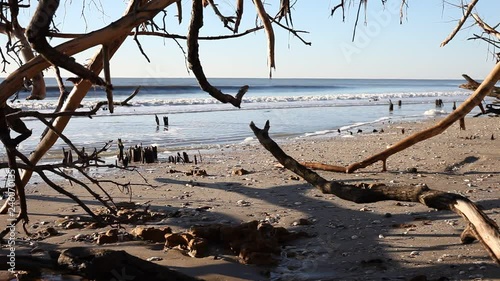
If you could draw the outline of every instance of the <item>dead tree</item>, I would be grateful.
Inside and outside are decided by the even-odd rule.
[[[434,209],[443,210],[449,210],[458,214],[466,221],[468,225],[461,235],[462,243],[469,243],[475,240],[479,240],[495,262],[500,263],[500,231],[497,224],[492,220],[473,203],[468,199],[460,195],[430,189],[427,185],[409,186],[390,186],[383,184],[369,184],[363,183],[352,185],[337,181],[329,181],[325,179],[318,174],[310,170],[285,153],[269,136],[270,123],[268,120],[263,129],[258,128],[253,122],[249,125],[262,146],[272,154],[284,167],[300,176],[321,191],[322,193],[333,194],[342,199],[354,202],[359,204],[376,202],[388,200],[404,201],[420,203]]]
[[[187,36],[172,35],[153,21],[155,17],[171,4],[177,3],[179,23],[182,19],[180,0],[131,0],[124,16],[111,24],[91,33],[74,35],[66,42],[57,46],[50,45],[47,38],[55,35],[50,29],[52,20],[59,5],[60,0],[40,0],[23,39],[17,21],[21,1],[11,0],[0,0],[2,7],[8,7],[11,17],[8,21],[4,13],[5,9],[0,10],[0,31],[9,34],[14,34],[28,51],[35,51],[40,54],[29,60],[29,55],[24,57],[27,62],[9,75],[0,85],[0,138],[6,149],[9,161],[4,166],[12,169],[15,173],[15,184],[21,207],[17,220],[28,222],[27,209],[24,188],[34,172],[39,174],[53,188],[78,202],[78,198],[50,182],[45,172],[57,167],[38,165],[40,160],[60,137],[71,146],[70,141],[65,138],[63,132],[71,117],[82,113],[75,112],[91,87],[96,84],[105,88],[107,101],[101,104],[107,104],[111,112],[116,103],[113,99],[109,61],[128,36],[133,36],[142,54],[146,55],[139,42],[138,36],[160,36],[166,38],[187,40],[187,61],[201,88],[219,101],[240,107],[249,86],[243,86],[235,96],[225,94],[210,84],[203,70],[199,54],[199,39],[216,40],[237,37],[252,33],[257,30],[264,29],[267,39],[268,65],[271,72],[275,67],[274,33],[276,28],[280,28],[292,34],[304,43],[310,45],[299,36],[303,31],[292,29],[292,4],[288,1],[280,1],[278,14],[270,16],[261,0],[253,0],[260,23],[244,32],[237,33],[243,11],[243,0],[238,0],[235,11],[236,17],[221,15],[214,0],[193,0],[191,19]],[[311,176],[308,180],[325,192],[337,193],[356,202],[371,202],[394,198],[422,202],[428,206],[443,209],[451,209],[464,216],[472,225],[470,233],[482,242],[498,260],[496,240],[490,241],[484,234],[491,230],[494,238],[499,233],[486,218],[468,202],[462,198],[433,191],[425,187],[414,188],[393,194],[386,187],[356,188],[341,184],[329,184],[316,174],[303,171],[303,166],[296,166],[285,154],[277,153],[288,169],[297,169],[298,173]],[[24,86],[27,80],[35,81],[44,70],[51,66],[64,68],[78,76],[75,80],[75,85],[69,95],[61,94],[60,107],[53,113],[44,115],[35,113],[19,112],[7,106],[7,100]],[[351,172],[383,160],[385,170],[387,157],[418,142],[437,135],[461,118],[475,106],[489,93],[500,75],[498,63],[491,75],[478,88],[470,99],[437,125],[418,134],[413,135],[388,149],[365,160],[340,169],[345,172]],[[49,128],[29,158],[17,151],[16,146],[31,134],[22,121],[23,116],[36,117]],[[203,8],[209,4],[233,34],[209,38],[200,38],[199,31],[203,25]],[[95,46],[101,47],[85,67],[70,57]],[[252,127],[263,144],[271,145],[270,150],[279,151],[272,144],[268,136],[269,125],[263,130]],[[78,160],[86,163],[73,163],[77,169],[81,165],[88,165],[88,159],[98,161],[98,150],[88,155],[78,154]],[[464,6],[464,17],[460,20],[457,30],[465,23],[478,0],[471,0],[468,6]],[[477,24],[488,34],[500,38],[496,30],[473,15]],[[359,1],[355,29],[357,24],[361,7],[367,7],[368,0]],[[359,189],[371,191],[366,194],[362,192],[352,198],[344,194],[357,193]],[[401,19],[408,1],[401,0]],[[22,134],[14,139],[10,135],[10,129]],[[84,205],[80,206],[93,217],[100,219]],[[92,194],[105,205],[113,205],[108,201]],[[332,14],[339,6],[344,13],[344,0],[332,10]],[[100,71],[104,71],[104,79],[99,77]],[[32,96],[42,97],[44,95],[32,93]],[[285,17],[286,25],[279,22]],[[44,118],[54,118],[49,122]],[[484,36],[477,37],[486,40]],[[452,38],[456,32],[452,32]]]

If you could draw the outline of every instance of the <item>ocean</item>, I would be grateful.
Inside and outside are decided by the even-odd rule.
[[[126,147],[137,145],[157,145],[160,152],[167,154],[178,150],[199,150],[216,148],[224,145],[256,142],[248,123],[252,121],[261,128],[268,119],[271,125],[270,134],[275,139],[309,138],[321,136],[337,136],[339,128],[344,135],[350,130],[364,129],[367,134],[374,128],[381,127],[382,123],[424,119],[452,112],[453,101],[459,105],[473,92],[457,88],[463,80],[362,79],[270,79],[244,78],[210,79],[211,83],[225,93],[235,94],[242,85],[250,85],[239,110],[229,104],[220,103],[201,90],[194,79],[186,78],[113,78],[115,102],[123,100],[131,94],[138,85],[142,87],[139,93],[130,103],[131,107],[116,107],[113,115],[103,108],[92,119],[85,117],[73,117],[64,133],[78,147],[85,147],[87,151],[102,147],[106,141],[121,139]],[[55,109],[59,92],[54,80],[47,78],[48,92],[44,101],[27,101],[28,92],[20,92],[17,100],[10,102],[11,106],[25,110],[37,110],[48,113]],[[42,123],[35,119],[25,119],[26,125],[33,130],[33,135],[19,146],[20,151],[28,153],[36,147],[44,128]],[[88,110],[99,101],[106,100],[104,89],[94,87],[83,101],[79,110]],[[59,140],[51,150],[58,152],[67,145]],[[441,108],[436,108],[435,99],[442,99],[445,105]],[[168,117],[169,125],[164,127],[163,117]],[[394,111],[389,111],[389,100],[394,104]],[[156,124],[155,115],[160,119],[160,126]],[[403,104],[399,108],[398,100]]]

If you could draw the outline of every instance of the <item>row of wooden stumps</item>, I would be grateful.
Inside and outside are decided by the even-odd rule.
[[[394,109],[394,105],[390,99],[389,101],[389,110],[391,113]],[[402,101],[400,100],[398,100],[398,107],[401,107],[402,105]]]
[[[169,125],[169,120],[167,116],[163,116],[163,122],[165,127],[168,127]],[[157,126],[160,126],[160,121],[159,117],[155,114],[155,121]]]
[[[66,150],[63,146],[62,151],[63,149],[63,158],[62,163],[66,165],[69,165],[74,163],[73,160],[73,151],[72,149]],[[77,152],[78,158],[78,162],[82,164],[84,166],[88,166],[90,163],[88,161],[81,158],[80,155],[82,155],[85,157],[89,156],[88,155],[85,151],[85,149],[83,146],[79,154]],[[96,151],[96,149],[94,149],[94,154]],[[99,160],[96,160],[96,165],[98,161]]]
[[[441,108],[445,105],[444,104],[442,99],[437,99],[436,98],[435,103],[436,108]],[[456,110],[457,106],[456,107],[456,103],[454,100],[452,109],[455,110]]]
[[[435,103],[436,108],[441,108],[445,105],[444,104],[442,99],[437,99],[436,98]],[[394,105],[390,99],[389,101],[389,110],[391,113],[394,109]],[[402,105],[402,101],[400,100],[398,100],[398,107],[401,107]],[[453,102],[453,110],[457,109],[456,108],[456,102]]]
[[[154,163],[158,160],[158,156],[157,147],[155,146],[142,147],[142,145],[138,145],[131,147],[126,151],[121,139],[118,139],[118,144],[119,152],[117,156],[118,160],[122,163],[124,167],[127,167],[130,162],[150,163]]]
[[[117,160],[122,163],[123,167],[127,167],[129,163],[133,162],[148,163],[153,163],[158,161],[158,155],[157,146],[152,145],[147,147],[142,147],[142,145],[137,145],[126,150],[121,140],[122,139],[118,139],[118,145],[119,151],[117,156]],[[177,155],[171,156],[168,157],[168,163],[193,163],[189,156],[185,151],[181,153],[177,152]],[[201,153],[198,158],[195,154],[194,157],[194,164],[196,165],[202,161]]]
[[[177,155],[168,157],[168,163],[175,163],[173,164],[182,163],[193,163],[192,159],[191,161],[189,157],[189,156],[186,152],[182,152],[182,156],[181,153],[177,152]],[[198,159],[197,155],[194,155],[194,164],[196,165],[199,163],[197,162],[202,162],[202,158],[200,153],[199,157]]]

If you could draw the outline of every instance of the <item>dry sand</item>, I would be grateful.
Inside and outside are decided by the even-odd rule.
[[[30,229],[53,226],[63,234],[32,243],[21,243],[17,250],[21,254],[35,247],[59,250],[75,246],[102,247],[126,251],[141,258],[159,257],[163,259],[155,262],[206,280],[408,280],[422,274],[430,280],[446,277],[450,280],[500,280],[500,267],[494,263],[478,242],[468,245],[461,244],[459,237],[465,225],[463,220],[454,213],[429,209],[421,204],[390,201],[368,204],[356,204],[320,192],[303,180],[294,178],[292,173],[276,166],[276,160],[257,143],[224,147],[202,155],[204,160],[195,167],[207,170],[208,176],[188,176],[183,173],[170,173],[171,168],[185,172],[195,168],[193,164],[169,164],[164,162],[139,166],[138,170],[155,187],[135,186],[131,198],[134,203],[149,204],[151,210],[167,211],[181,210],[180,217],[164,219],[159,225],[168,225],[176,231],[183,231],[196,224],[243,222],[254,220],[267,220],[275,226],[283,226],[290,230],[302,230],[316,236],[297,240],[284,248],[280,266],[268,267],[238,264],[237,257],[221,253],[218,257],[192,258],[175,249],[164,251],[163,245],[135,241],[98,246],[88,242],[76,242],[71,239],[77,234],[104,231],[108,229],[66,229],[57,227],[57,221],[66,216],[77,217],[86,215],[74,202],[40,182],[31,186],[27,195],[30,215]],[[479,204],[490,218],[500,223],[500,118],[483,117],[466,120],[467,130],[460,131],[457,123],[439,136],[418,144],[389,158],[387,172],[382,172],[380,163],[351,174],[320,172],[326,179],[354,182],[401,184],[426,183],[430,188],[462,194]],[[287,153],[301,161],[317,161],[345,165],[361,160],[406,136],[432,124],[435,120],[423,123],[384,124],[384,133],[367,133],[312,139],[295,139],[279,142]],[[141,178],[134,172],[119,171],[101,176],[124,182],[142,183]],[[81,195],[85,202],[95,209],[100,205],[74,185],[64,184],[65,189]],[[115,187],[108,187],[116,202],[129,201],[129,195],[123,194]],[[237,168],[248,170],[249,174],[241,176],[231,174]],[[293,225],[302,218],[310,221],[312,225]],[[210,207],[206,212],[194,211],[199,207]],[[26,236],[18,226],[19,238]],[[0,227],[4,227],[6,220],[0,218]],[[406,172],[410,168],[416,168],[416,173]],[[128,230],[133,225],[122,225]],[[407,134],[402,135],[402,127]]]

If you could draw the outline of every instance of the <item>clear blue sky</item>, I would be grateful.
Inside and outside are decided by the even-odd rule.
[[[385,10],[379,1],[368,1],[367,26],[364,25],[364,13],[362,9],[355,42],[351,42],[352,32],[356,14],[357,4],[348,8],[346,22],[342,23],[340,9],[332,18],[329,11],[339,1],[321,0],[299,0],[292,11],[294,28],[311,32],[303,35],[305,40],[312,42],[312,46],[306,46],[287,31],[275,26],[276,40],[276,68],[272,77],[332,78],[461,78],[462,72],[481,80],[494,66],[490,48],[483,42],[466,40],[475,33],[481,33],[477,27],[470,27],[471,22],[464,24],[465,28],[446,47],[439,47],[441,41],[447,37],[461,16],[461,11],[438,0],[432,1],[409,1],[409,7],[402,25],[399,24],[399,0],[389,0]],[[200,43],[200,57],[208,77],[268,77],[266,36],[263,30],[237,39],[204,42]],[[140,53],[131,37],[112,59],[111,69],[113,77],[193,77],[187,70],[182,51],[173,40],[142,37],[141,42],[152,62],[148,63]],[[99,5],[89,4],[85,9],[88,32],[116,20],[123,12],[126,1],[100,0],[106,14],[101,13]],[[61,32],[81,32],[85,24],[81,16],[82,0],[62,1],[55,20]],[[190,15],[191,0],[183,0],[184,22],[179,26],[177,22],[175,5],[168,8],[167,28],[171,33],[186,34]],[[500,0],[481,0],[475,8],[478,13],[493,25],[499,22]],[[229,30],[222,28],[221,23],[210,8],[205,8],[205,24],[200,35],[215,35],[230,34]],[[251,1],[247,0],[241,30],[253,27],[255,22],[255,10]],[[232,15],[234,0],[215,0],[223,14]],[[271,0],[266,6],[270,14],[274,14],[278,8],[279,0]],[[92,50],[76,57],[81,62],[93,55]],[[22,24],[26,25],[29,14],[26,14]],[[181,45],[185,46],[185,41],[180,40]],[[52,76],[52,72],[47,72],[46,76]],[[55,39],[52,44],[61,42]]]

